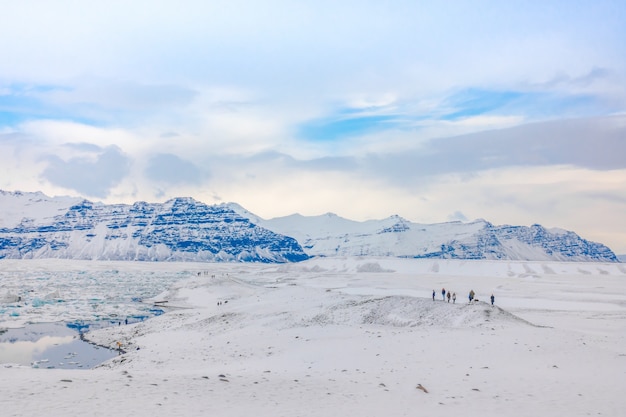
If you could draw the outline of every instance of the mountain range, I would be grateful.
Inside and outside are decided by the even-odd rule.
[[[0,259],[57,258],[98,260],[248,262],[297,262],[316,256],[350,256],[461,259],[585,261],[618,262],[616,255],[605,245],[585,240],[573,232],[555,228],[547,229],[537,224],[530,226],[496,226],[482,219],[467,223],[455,222],[432,224],[414,223],[395,215],[385,219],[360,222],[346,219],[331,213],[318,216],[303,216],[298,214],[266,220],[257,216],[235,203],[208,205],[190,198],[174,198],[163,203],[105,204],[74,197],[49,197],[41,193],[0,191]]]

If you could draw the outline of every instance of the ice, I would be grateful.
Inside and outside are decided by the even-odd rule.
[[[40,307],[44,305],[44,301],[38,298],[33,298],[31,302],[31,306],[35,308]]]
[[[0,295],[0,303],[15,303],[19,302],[19,297],[15,294],[9,293],[11,292],[7,292],[4,294]]]
[[[0,297],[0,327],[11,328],[20,327],[27,323],[66,322],[80,331],[100,326],[126,324],[144,320],[149,317],[162,314],[163,310],[143,301],[169,288],[174,282],[197,273],[187,270],[180,264],[166,268],[158,267],[154,264],[146,263],[144,268],[126,269],[120,263],[110,262],[95,263],[59,261],[55,260],[15,262],[5,260],[0,271],[0,281],[5,292]]]

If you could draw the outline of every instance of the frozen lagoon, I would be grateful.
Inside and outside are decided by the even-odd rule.
[[[185,270],[152,270],[127,268],[132,264],[47,260],[45,262],[29,261],[3,261],[3,267],[0,273],[0,364],[12,363],[40,368],[91,368],[117,355],[117,351],[97,346],[84,340],[82,336],[85,332],[106,327],[132,324],[162,314],[164,308],[142,301],[166,289],[176,281],[192,273]]]
[[[33,260],[23,260],[19,261],[3,260],[0,272],[0,328],[22,327],[29,323],[59,322],[74,323],[79,327],[82,322],[87,326],[98,327],[98,322],[102,325],[141,320],[159,313],[159,309],[142,301],[165,290],[178,280],[189,277],[192,273],[179,264],[175,265],[157,265],[152,263],[68,261],[51,259],[44,262]]]

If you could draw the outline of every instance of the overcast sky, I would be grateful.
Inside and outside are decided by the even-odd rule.
[[[264,219],[291,214],[316,215],[330,212],[355,220],[380,219],[396,214],[414,222],[427,223],[483,218],[495,224],[534,225],[571,229],[587,239],[604,243],[620,255],[626,250],[626,1],[563,1],[261,1],[244,0],[61,1],[23,0],[3,3],[0,22],[0,190],[41,191],[49,195],[72,195],[108,203],[157,202],[188,195],[206,203],[236,202]]]

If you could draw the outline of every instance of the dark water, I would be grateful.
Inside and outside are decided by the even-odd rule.
[[[39,323],[27,325],[23,328],[0,330],[0,363],[10,363],[30,366],[37,368],[89,369],[119,354],[118,352],[91,344],[81,339],[79,331],[71,325],[60,323]]]

